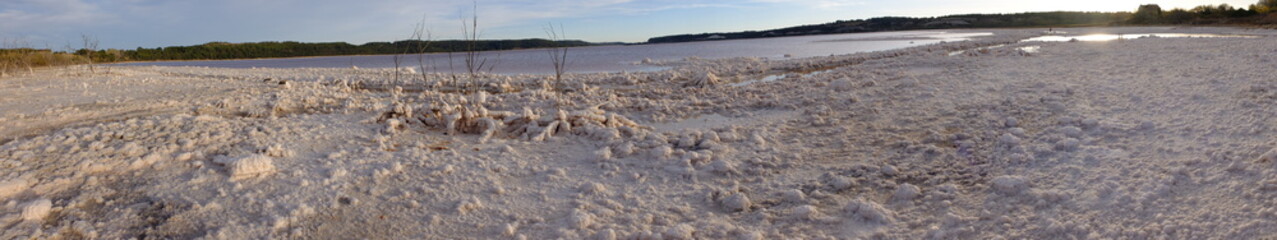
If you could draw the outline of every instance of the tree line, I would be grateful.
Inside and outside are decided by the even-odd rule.
[[[882,17],[859,20],[842,20],[829,23],[799,26],[769,30],[720,33],[683,34],[650,38],[647,43],[662,43],[793,36],[828,34],[908,30],[970,28],[1068,27],[1177,24],[1223,24],[1268,25],[1277,24],[1277,0],[1262,0],[1245,8],[1234,7],[1226,4],[1200,6],[1190,9],[1181,9],[1163,10],[1156,4],[1141,5],[1135,12],[1040,12],[1005,14],[967,14],[936,17]]]
[[[1169,10],[1163,10],[1159,5],[1153,4],[1141,5],[1126,23],[1139,25],[1162,24],[1277,24],[1277,13],[1272,12],[1277,9],[1277,0],[1263,0],[1246,8],[1233,7],[1227,4],[1211,5],[1204,5],[1188,9],[1177,8]]]
[[[521,40],[479,40],[475,41],[453,40],[434,41],[408,40],[392,42],[373,42],[357,45],[341,42],[322,43],[282,42],[235,43],[219,42],[212,42],[200,45],[153,48],[140,48],[122,51],[121,59],[102,59],[98,61],[127,60],[139,61],[160,60],[206,60],[322,56],[389,54],[407,54],[449,52],[505,50],[540,48],[588,46],[592,43],[576,40],[553,41],[542,39],[523,39]],[[93,55],[95,59],[116,57],[102,50]]]

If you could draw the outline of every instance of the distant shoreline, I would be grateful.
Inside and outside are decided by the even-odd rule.
[[[453,51],[449,52],[437,52],[409,53],[397,54],[393,53],[383,54],[350,54],[328,55],[297,56],[285,57],[270,57],[248,58],[218,59],[199,59],[181,60],[177,59],[169,60],[134,60],[110,62],[100,64],[108,65],[138,63],[161,62],[190,62],[213,61],[227,61],[250,60],[294,59],[337,57],[347,56],[352,57],[381,56],[391,56],[396,55],[411,56],[419,54],[437,54],[460,53],[465,53],[465,51]],[[591,43],[591,45],[575,46],[569,46],[564,48],[575,48],[605,46],[636,45],[628,43]],[[511,49],[489,50],[475,51],[480,53],[495,52],[535,50],[542,50],[554,47],[543,47],[541,48],[525,48]]]

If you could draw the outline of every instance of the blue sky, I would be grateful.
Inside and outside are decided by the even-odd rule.
[[[104,48],[125,48],[193,45],[213,41],[242,42],[275,41],[328,42],[339,41],[359,44],[371,41],[390,41],[408,38],[415,24],[424,20],[436,39],[455,39],[461,37],[461,17],[470,15],[473,3],[462,0],[86,0],[0,0],[0,47],[16,44],[61,49],[69,43],[78,43],[81,33],[97,37]],[[1065,1],[1013,0],[558,0],[478,0],[478,10],[481,38],[545,38],[544,27],[547,23],[562,24],[569,38],[598,42],[618,41],[639,42],[651,37],[670,34],[756,30],[880,16],[932,16],[967,13],[1004,13],[1063,10],[1076,11],[1133,11],[1139,4],[1156,3],[1167,9],[1175,7],[1189,8],[1200,5],[1227,3],[1241,8],[1258,1],[1251,0],[1071,0]]]

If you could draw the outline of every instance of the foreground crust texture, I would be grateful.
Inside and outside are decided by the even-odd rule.
[[[994,37],[854,55],[785,60],[746,58],[663,62],[672,69],[661,72],[570,74],[554,89],[539,75],[406,75],[393,82],[394,69],[221,69],[178,67],[110,67],[108,72],[91,74],[75,68],[49,69],[0,81],[0,239],[23,238],[77,239],[174,238],[566,239],[1023,239],[1088,238],[1253,239],[1277,236],[1277,67],[1277,42],[1264,31],[1237,29],[1115,29],[1119,31],[1208,31],[1255,34],[1260,38],[1142,39],[1107,42],[1017,42],[1038,32],[996,29]]]

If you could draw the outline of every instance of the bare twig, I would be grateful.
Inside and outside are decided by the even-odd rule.
[[[553,24],[547,24],[546,32],[552,42],[554,47],[548,49],[550,57],[554,66],[555,74],[553,87],[555,91],[562,91],[562,77],[566,70],[567,60],[567,53],[568,49],[562,42],[566,36],[561,23],[558,29],[556,29]]]
[[[450,76],[450,80],[448,84],[450,86],[456,87],[455,86],[459,83],[455,67],[454,60],[454,55],[452,51],[448,51],[448,63]]]
[[[88,68],[91,74],[95,74],[96,72],[94,65],[93,55],[97,50],[99,42],[97,38],[82,34],[82,38],[83,48],[81,49],[84,53]]]
[[[425,18],[423,18],[416,26],[414,33],[417,48],[414,50],[417,54],[417,59],[420,70],[421,81],[424,83],[428,83],[428,75],[426,70],[424,57],[429,48],[430,42],[432,39],[432,35],[430,31],[425,29]],[[424,40],[422,39],[424,34]]]
[[[466,44],[465,64],[469,74],[469,78],[466,84],[467,89],[471,88],[477,81],[478,77],[487,65],[488,71],[492,71],[493,67],[489,65],[486,57],[481,57],[479,46],[478,47],[480,35],[478,29],[477,1],[473,1],[472,14],[471,19],[468,23],[463,17],[462,22],[462,29]]]
[[[395,67],[394,68],[393,78],[395,82],[398,82],[400,76],[402,55],[401,53],[395,53],[392,58]],[[396,43],[392,42],[391,45],[395,47],[398,47]]]

